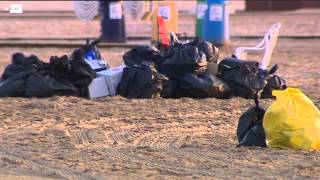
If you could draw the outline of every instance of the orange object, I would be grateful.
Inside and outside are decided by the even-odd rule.
[[[152,32],[152,42],[157,42],[161,40],[159,39],[163,39],[162,36],[166,36],[168,40],[170,37],[170,32],[177,33],[178,33],[178,13],[177,11],[175,2],[169,1],[160,1],[162,2],[157,2],[155,10],[153,13]],[[163,26],[159,24],[159,20],[158,16],[162,18],[161,23],[162,23],[163,20]],[[162,32],[164,34],[158,34],[160,33],[160,27]],[[163,30],[161,27],[165,27]]]
[[[158,31],[159,35],[159,42],[164,45],[169,46],[169,37],[167,35],[168,32],[165,26],[165,23],[163,18],[158,16],[158,25],[159,33]]]

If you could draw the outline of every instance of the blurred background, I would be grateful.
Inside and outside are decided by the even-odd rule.
[[[74,8],[73,1],[0,1],[0,16],[1,20],[0,31],[0,37],[14,38],[27,37],[96,37],[100,35],[100,20],[98,17],[91,21],[86,22],[79,19],[74,12]],[[320,1],[298,1],[294,0],[288,1],[267,0],[261,1],[243,1],[239,0],[228,2],[227,7],[230,13],[230,36],[250,36],[263,35],[271,25],[277,22],[283,22],[283,27],[279,35],[296,36],[320,35],[320,25],[318,16],[320,12]],[[179,19],[178,23],[180,32],[183,32],[190,36],[194,36],[195,30],[196,8],[197,1],[175,1],[177,11],[179,12]],[[151,28],[152,21],[144,21],[138,18],[132,20],[128,11],[125,11],[125,16],[126,34],[128,37],[133,36],[151,36],[152,26]],[[12,14],[5,10],[11,4],[22,4],[23,9],[23,13],[19,14]]]

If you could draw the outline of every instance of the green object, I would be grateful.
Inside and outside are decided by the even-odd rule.
[[[196,22],[195,35],[196,37],[203,38],[203,30],[205,14],[208,8],[207,0],[197,0],[196,18]]]

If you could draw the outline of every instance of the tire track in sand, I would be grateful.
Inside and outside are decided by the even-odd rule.
[[[180,147],[184,144],[189,140],[190,136],[195,137],[201,137],[202,135],[206,135],[211,133],[213,132],[211,127],[203,126],[198,124],[194,125],[190,124],[191,125],[175,125],[175,127],[171,127],[169,126],[165,127],[159,131],[142,134],[134,139],[133,145],[140,147],[151,147],[159,149],[166,149],[170,147]]]
[[[90,176],[80,172],[70,169],[66,167],[60,168],[55,167],[47,163],[39,162],[35,160],[29,159],[20,155],[15,154],[11,152],[5,151],[2,148],[0,151],[0,157],[11,161],[14,162],[22,163],[26,165],[31,166],[32,169],[36,169],[39,173],[40,174],[54,174],[60,176],[61,179],[79,180],[96,179]]]

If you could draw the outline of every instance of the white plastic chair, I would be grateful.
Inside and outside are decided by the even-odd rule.
[[[236,49],[235,56],[239,59],[246,59],[246,52],[258,51],[265,50],[263,57],[259,63],[260,68],[263,69],[267,69],[267,68],[269,65],[271,58],[272,53],[276,44],[278,38],[279,32],[281,25],[281,23],[277,23],[273,25],[265,35],[263,39],[257,46],[253,47],[239,47]]]

